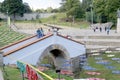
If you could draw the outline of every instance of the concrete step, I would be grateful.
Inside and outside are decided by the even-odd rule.
[[[116,47],[120,47],[120,40],[118,39],[75,39],[75,40],[85,43],[87,45],[96,45],[103,46],[107,46],[111,47],[112,46]]]
[[[120,46],[120,42],[116,42],[110,41],[112,42],[108,41],[100,41],[102,42],[98,41],[93,41],[95,42],[91,41],[86,41],[86,44],[89,45],[95,45],[108,46],[114,46],[119,47]]]
[[[111,36],[110,34],[110,36],[108,35],[109,36],[103,35],[105,36],[101,35],[95,35],[91,36],[73,36],[73,38],[80,39],[86,39],[84,38],[93,39],[120,39],[120,36],[118,35]]]
[[[120,39],[75,39],[75,40],[85,42],[89,42],[87,41],[93,42],[91,41],[96,42],[120,42]]]
[[[89,49],[100,49],[104,48],[105,49],[109,48],[109,46],[105,46],[95,45],[86,45],[86,48]]]
[[[112,52],[120,52],[120,47],[113,46],[109,47],[111,46],[105,46],[93,45],[86,45],[86,47],[87,51],[85,52],[90,53],[94,53],[107,52],[107,53]]]

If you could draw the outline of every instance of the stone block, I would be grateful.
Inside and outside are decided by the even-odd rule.
[[[3,57],[2,53],[4,52],[0,52],[0,67],[4,66],[3,65]]]
[[[118,18],[117,21],[117,33],[120,33],[120,18]]]

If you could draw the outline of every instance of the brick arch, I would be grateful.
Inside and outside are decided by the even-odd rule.
[[[70,60],[70,58],[69,54],[67,50],[64,46],[57,44],[53,44],[49,46],[44,50],[39,58],[38,63],[37,61],[37,65],[40,65],[41,61],[42,60],[43,60],[45,56],[49,55],[52,59],[54,63],[54,64],[57,68],[59,63],[58,64],[57,59],[59,62],[59,59],[64,60]],[[59,68],[61,68],[60,66]]]

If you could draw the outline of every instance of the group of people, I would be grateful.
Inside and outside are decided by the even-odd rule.
[[[102,27],[94,27],[93,29],[95,33],[97,29],[98,31],[98,28],[101,33],[103,29]],[[110,31],[110,28],[108,27],[104,27],[105,33],[106,31],[108,35]]]
[[[44,32],[42,28],[38,28],[36,32],[37,33],[37,37],[40,38],[44,36]]]
[[[44,36],[45,34],[44,35],[44,30],[42,28],[38,28],[36,32],[38,38],[40,38]],[[52,32],[51,29],[48,29],[48,31],[46,35],[49,34],[53,33]]]
[[[108,35],[110,31],[111,26],[112,28],[113,23],[112,22],[108,22],[106,23],[100,23],[92,24],[90,25],[94,32],[96,32],[96,29],[98,31],[99,30],[101,32],[104,30]]]

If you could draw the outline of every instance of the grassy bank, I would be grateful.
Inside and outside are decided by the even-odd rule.
[[[15,21],[18,23],[31,23],[36,24],[37,23],[42,24],[46,23],[47,24],[51,24],[63,26],[72,27],[82,29],[88,28],[90,24],[89,23],[89,22],[84,21],[86,20],[76,20],[73,22],[66,21],[67,17],[66,19],[66,14],[64,13],[56,13],[56,14],[51,16],[47,18],[42,18],[37,20],[23,21]]]
[[[89,23],[83,20],[76,20],[73,22],[67,22],[66,19],[66,14],[64,13],[58,13],[54,15],[47,18],[45,18],[41,19],[42,24],[43,23],[46,23],[58,25],[61,25],[69,27],[79,28],[83,29],[81,28],[88,28],[89,27]]]
[[[25,34],[22,34],[14,31],[9,28],[8,28],[4,22],[2,22],[0,28],[0,47],[2,47],[9,44],[24,38],[28,35]]]

